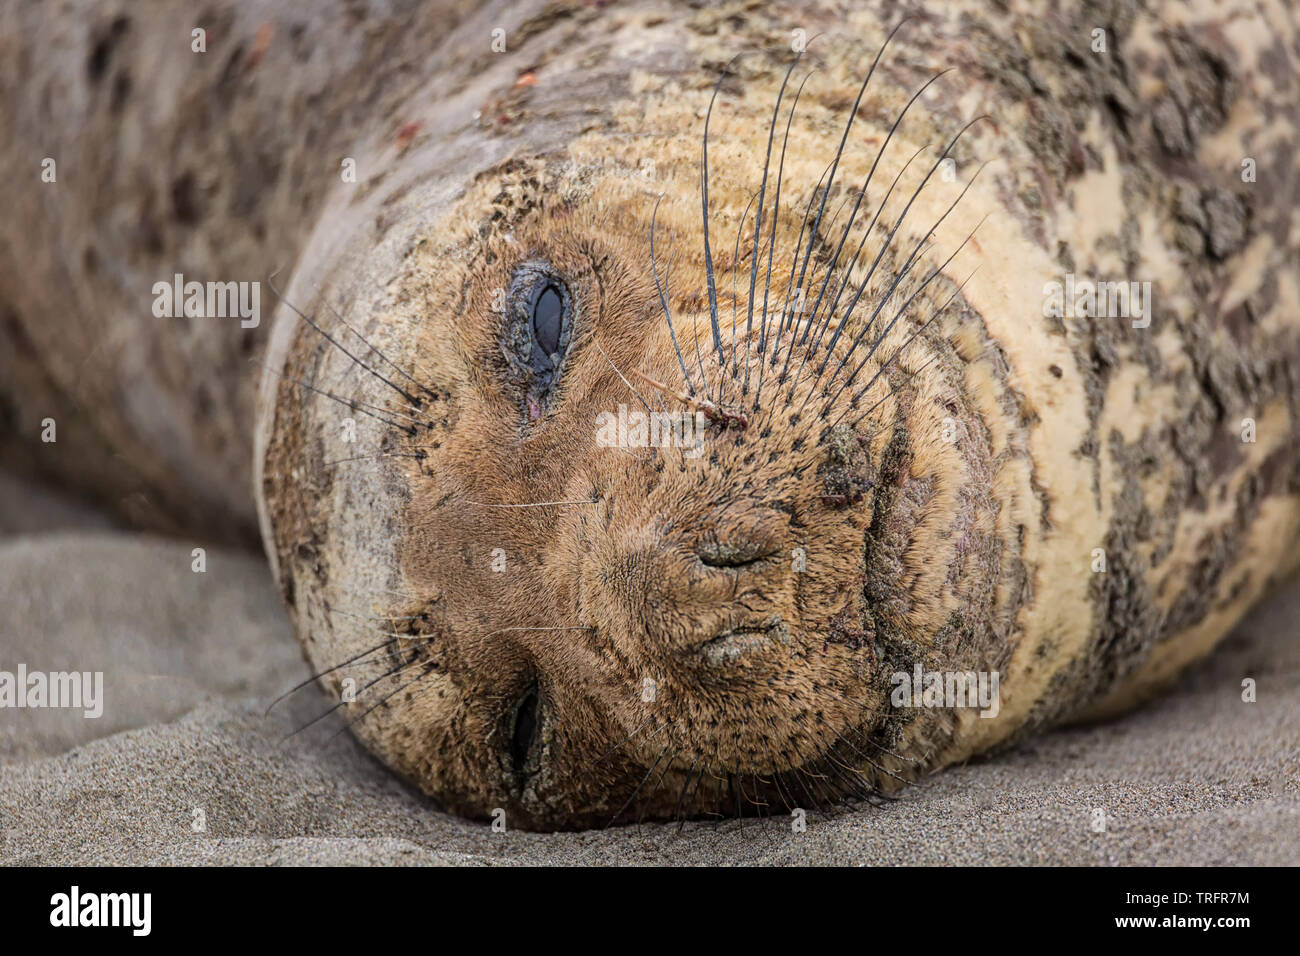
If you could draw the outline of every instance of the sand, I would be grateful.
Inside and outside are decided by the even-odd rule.
[[[0,862],[32,864],[867,864],[1300,864],[1300,586],[1291,586],[1252,614],[1212,658],[1187,674],[1168,694],[1137,712],[1104,725],[1051,732],[1005,753],[929,777],[886,808],[858,807],[830,817],[812,816],[802,834],[781,821],[627,826],[577,834],[494,833],[485,823],[452,818],[385,769],[329,720],[282,744],[284,735],[329,705],[321,692],[309,687],[264,718],[267,703],[308,674],[259,555],[209,549],[206,573],[191,571],[193,542],[166,541],[113,530],[67,530],[70,522],[11,521],[18,508],[5,506],[0,518],[0,670],[103,670],[105,708],[98,720],[58,710],[0,710]],[[1241,701],[1244,677],[1257,681],[1257,702]]]

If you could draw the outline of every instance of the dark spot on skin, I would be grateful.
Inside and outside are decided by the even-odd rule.
[[[244,53],[243,45],[238,45],[231,53],[226,62],[219,80],[219,85],[224,88],[232,84],[238,77]]]
[[[1049,366],[1049,372],[1055,377],[1060,379],[1063,375],[1063,371],[1058,365],[1052,364],[1054,365]]]
[[[194,176],[191,172],[187,171],[173,181],[171,188],[171,199],[173,214],[177,221],[187,225],[196,225],[202,218],[201,204]]]
[[[110,111],[114,114],[120,113],[129,97],[132,85],[130,74],[124,70],[115,76],[113,84],[110,102]]]
[[[130,21],[128,17],[121,16],[114,19],[107,30],[94,43],[87,61],[87,73],[90,80],[95,83],[99,82],[105,74],[115,48],[121,39],[129,29]]]
[[[149,254],[156,256],[162,253],[164,244],[162,234],[155,221],[150,210],[147,208],[142,210],[138,224],[138,233],[140,243]]]

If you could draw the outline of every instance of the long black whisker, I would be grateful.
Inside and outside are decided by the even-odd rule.
[[[396,643],[395,639],[389,639],[338,664],[312,674],[311,676],[295,685],[271,702],[266,709],[263,716],[268,716],[275,706],[296,692],[306,687],[325,675],[344,667],[354,662],[379,651]]]
[[[329,738],[331,741],[358,724],[378,707],[384,704],[398,693],[437,670],[436,663],[429,663],[426,669],[410,681],[406,682],[368,708],[356,718],[347,722],[342,728]],[[400,670],[420,662],[416,661],[405,665]]]
[[[424,453],[380,453],[356,456],[323,462],[324,467],[332,467],[344,463],[362,461],[373,461],[381,459],[404,458],[423,460],[428,456]]]
[[[833,353],[834,348],[883,256],[892,243],[893,238],[911,207],[934,173],[963,134],[974,124],[988,117],[980,116],[969,122],[954,136],[913,193],[891,230],[866,276],[849,304],[844,316],[839,322],[826,350],[826,356],[819,367],[814,385],[819,381]],[[871,316],[857,337],[854,346],[863,339],[894,291],[906,276],[929,236],[938,228],[965,195],[975,180],[974,175],[962,192],[917,244],[912,253],[896,274],[885,294],[881,298]]]
[[[765,283],[758,352],[759,356],[759,378],[755,396],[755,410],[759,408],[765,365],[763,360],[767,341],[767,323],[776,234],[780,213],[780,199],[783,180],[784,162],[790,129],[804,86],[812,74],[811,70],[801,82],[795,96],[788,116],[783,139],[773,206],[773,215],[769,238],[768,259]]]
[[[786,318],[790,317],[790,326],[794,326],[796,322],[790,309],[791,294],[794,289],[794,275],[798,264],[799,254],[803,247],[804,236],[809,223],[813,204],[817,199],[822,188],[822,184],[830,170],[830,164],[828,163],[809,197],[802,220],[791,263],[783,305],[781,318],[778,324],[772,353],[773,357],[772,367],[775,368],[776,358],[779,351],[781,331],[786,327]],[[802,301],[797,301],[795,312],[801,315],[804,311]],[[815,242],[815,236],[809,236],[809,243]],[[802,288],[798,298],[802,300]]]
[[[413,437],[417,434],[415,427],[406,426],[365,409],[378,407],[360,402],[355,399],[345,399],[315,386],[301,381],[278,371],[265,363],[258,363],[268,371],[290,382],[315,393],[331,399],[355,412],[359,412]]]
[[[856,119],[861,100],[884,52],[893,37],[908,19],[904,18],[892,30],[880,47],[854,101],[840,142],[831,165],[830,173],[811,235],[815,237],[825,210],[826,201],[833,186],[836,172],[847,142],[847,138]],[[812,241],[805,252],[797,287],[802,291],[809,257],[812,251]]]
[[[882,309],[904,277],[909,274],[929,236],[933,234],[966,194],[974,182],[979,169],[960,194],[918,243],[880,301],[862,330],[842,357],[826,387],[830,384],[848,359],[860,345]],[[933,271],[913,294],[909,302],[920,293],[938,273],[942,271],[970,240],[983,221],[982,219],[944,263]],[[901,315],[901,310],[891,321],[888,327],[880,334],[865,357],[864,362],[870,358]],[[835,345],[834,336],[813,384],[816,385],[832,357],[830,351]],[[858,300],[856,295],[846,315],[846,320]],[[812,393],[811,388],[804,402],[804,407]]]
[[[664,756],[672,746],[670,741],[660,752],[640,782],[625,802],[608,822],[606,826],[612,826],[621,814],[629,807],[651,776]]]
[[[916,101],[934,82],[954,68],[950,68],[934,75],[914,92],[912,96],[896,118],[879,150],[858,194],[857,200],[849,221],[846,225],[839,244],[832,259],[832,263],[837,263],[842,249],[856,218],[856,214],[859,208],[881,159],[894,134],[911,107]],[[812,311],[813,319],[817,316],[824,295],[833,271],[833,269],[828,272]],[[833,315],[834,302],[832,308],[826,315],[826,325]],[[873,217],[873,225],[869,227],[863,238],[865,240],[874,225],[875,220]],[[851,271],[852,265],[846,272],[846,276]],[[807,331],[803,340],[807,342]],[[879,206],[876,211],[878,216],[880,209]],[[821,337],[819,333],[818,343]],[[854,263],[857,258],[855,254]],[[881,207],[884,205],[882,200]]]
[[[658,206],[662,200],[661,195],[656,201],[653,213],[650,234],[650,249],[652,269],[655,285],[669,330],[673,346],[678,358],[688,392],[693,397],[696,393],[692,382],[675,332],[665,291],[659,279],[655,249],[655,238]]]
[[[350,702],[346,700],[340,700],[314,718],[284,737],[280,742],[283,743],[314,725]],[[357,692],[357,697],[380,681],[410,667],[416,662],[404,662],[381,674],[365,684]]]
[[[899,392],[937,360],[939,354],[935,354],[913,372],[909,373],[899,385],[889,391],[857,418],[850,427],[855,430],[860,422],[878,408],[886,400]]]
[[[917,156],[930,147],[926,145],[917,149],[895,176],[881,202],[877,205],[871,221],[863,234],[852,259],[843,271],[841,283],[826,315],[826,327],[831,322],[844,289],[850,280],[863,248],[870,237],[881,213],[887,204],[900,180]],[[802,336],[792,336],[781,375],[781,381],[785,381],[796,344],[806,343],[811,331],[816,323],[814,314],[809,319]],[[797,385],[810,353],[815,354],[820,348],[824,327],[816,339],[812,349],[805,351],[791,387],[792,392]]]
[[[702,143],[701,188],[702,221],[706,282],[714,347],[720,364],[724,359],[719,323],[715,280],[709,233],[709,201],[708,134],[712,110],[721,87],[732,65],[743,53],[733,57],[724,68],[715,85],[707,111]]]
[[[431,396],[436,396],[437,392],[420,381],[390,359],[380,350],[359,333],[327,299],[324,303],[337,318],[339,322],[389,366],[413,384]]]
[[[650,723],[654,720],[653,714],[643,722],[622,740],[610,748],[595,761],[597,765],[602,762],[634,737]],[[646,739],[652,739],[660,731],[655,731],[657,733]],[[668,725],[665,723],[660,729],[661,730]]]
[[[369,372],[382,382],[397,392],[405,398],[414,406],[418,408],[422,406],[422,401],[409,393],[360,359],[340,343],[313,320],[286,299],[275,285],[273,280],[278,271],[267,278],[268,285],[276,296],[297,315],[320,335],[350,358],[356,365]]]
[[[850,387],[875,350],[892,329],[900,316],[941,269],[947,266],[965,244],[964,241],[940,268],[935,270],[907,300],[867,354],[831,398],[827,402],[825,407],[831,408],[845,389]],[[907,339],[895,352],[875,373],[863,388],[854,397],[850,405],[857,402],[886,369],[936,320],[961,291],[977,270],[973,270],[944,303],[920,326]],[[827,390],[839,371],[838,367],[835,372],[828,381]],[[842,412],[840,418],[846,413]]]
[[[831,725],[832,732],[860,757],[876,770],[889,776],[909,786],[915,786],[914,782],[888,770],[863,753],[849,740]],[[863,772],[850,767],[850,772],[857,773]]]
[[[737,304],[738,298],[736,282],[740,257],[739,252],[739,246],[745,220],[752,205],[758,193],[754,193],[750,197],[738,227],[733,255],[733,305],[732,330],[731,368],[733,379],[738,375],[738,365],[736,361],[737,339],[736,333],[737,321]],[[756,250],[753,259],[757,258]]]
[[[677,800],[674,812],[673,819],[679,823],[678,832],[680,833],[685,821],[682,812],[686,795],[690,786],[698,764],[698,760],[692,764],[687,773]]]
[[[651,788],[648,796],[652,797],[654,792],[663,782],[672,766],[672,762],[676,757],[680,750],[674,750],[664,765],[659,777]],[[637,826],[639,827],[643,821],[648,808],[648,799],[647,804],[643,807],[637,818]]]
[[[760,239],[767,181],[775,129],[781,105],[790,78],[802,56],[801,52],[789,66],[780,88],[769,128],[769,133],[759,193],[759,204],[755,220],[754,238],[753,242],[755,251],[751,261],[751,270],[746,322],[745,375],[741,392],[742,396],[748,393],[749,377],[749,337],[752,331],[752,324],[756,283],[758,271],[758,250]]]

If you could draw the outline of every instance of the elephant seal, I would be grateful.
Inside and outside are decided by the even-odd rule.
[[[496,9],[449,19],[436,75],[368,125],[352,114],[367,175],[330,186],[314,207],[264,353],[252,456],[258,523],[297,636],[352,732],[385,762],[454,812],[530,828],[574,828],[635,820],[778,814],[887,795],[916,777],[1063,722],[1105,716],[1133,706],[1214,645],[1273,584],[1296,569],[1300,523],[1300,307],[1294,208],[1297,102],[1284,13],[1119,4],[1102,24],[1085,8],[1023,1],[996,11],[958,2],[900,21],[880,3],[847,12],[811,1],[789,15],[743,4],[669,13],[652,6]]]

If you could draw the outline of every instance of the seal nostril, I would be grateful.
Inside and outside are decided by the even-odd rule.
[[[749,540],[737,542],[724,542],[710,541],[702,543],[697,549],[697,555],[701,563],[711,567],[726,568],[738,568],[754,565],[772,556],[777,551],[770,543]]]
[[[512,766],[516,774],[522,775],[528,758],[536,738],[539,724],[540,695],[538,685],[534,682],[524,694],[516,708],[510,744]]]

